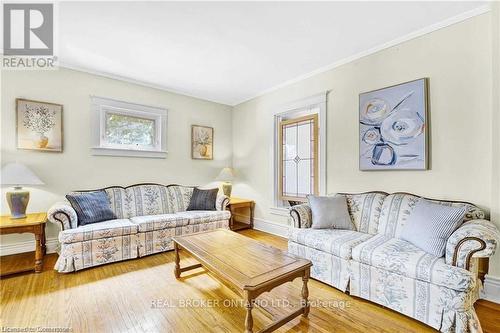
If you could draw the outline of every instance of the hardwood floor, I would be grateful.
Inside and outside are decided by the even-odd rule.
[[[1,278],[0,327],[44,327],[70,329],[74,332],[242,332],[244,328],[245,309],[238,296],[200,268],[183,274],[181,280],[177,281],[174,276],[174,252],[170,251],[135,260],[106,265],[68,274],[60,274],[52,270],[57,255],[47,255],[43,272]],[[278,332],[434,332],[431,328],[405,316],[364,300],[350,296],[315,280],[309,280],[309,298],[313,304],[308,319],[298,317],[276,331]],[[282,286],[263,296],[261,305],[273,314],[278,316],[290,310],[278,307],[298,303],[302,282],[300,278],[292,283]],[[484,301],[478,301],[476,308],[485,332],[500,332],[500,305]],[[280,248],[286,249],[286,239],[253,230],[243,230],[241,234]],[[259,329],[270,323],[270,314],[257,306],[254,312],[254,328]],[[183,257],[182,265],[197,263],[192,259]]]

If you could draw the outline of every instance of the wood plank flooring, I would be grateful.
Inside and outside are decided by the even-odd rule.
[[[67,328],[74,332],[187,332],[195,333],[210,332],[242,332],[244,328],[245,309],[237,295],[208,274],[202,268],[185,273],[179,282],[174,277],[174,255],[172,251],[137,259],[106,265],[68,274],[60,274],[52,270],[57,255],[47,255],[43,273],[37,274],[31,273],[1,278],[0,327],[39,327],[60,328],[63,333]],[[431,328],[412,319],[364,300],[350,296],[315,280],[309,280],[310,298],[313,305],[308,319],[300,318],[295,319],[278,330],[280,332],[434,332]],[[272,315],[279,316],[288,311],[297,304],[302,282],[298,279],[292,283],[280,287],[265,295],[254,313],[254,329],[259,329],[267,325]],[[485,332],[500,332],[500,305],[484,301],[478,301],[476,308]],[[253,230],[244,230],[239,233],[285,250],[286,239]],[[183,265],[196,263],[194,259],[186,258],[183,252]]]

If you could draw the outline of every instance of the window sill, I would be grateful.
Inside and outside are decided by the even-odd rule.
[[[144,150],[136,150],[115,148],[95,147],[91,147],[92,155],[101,156],[111,156],[134,157],[158,158],[166,158],[168,151]]]

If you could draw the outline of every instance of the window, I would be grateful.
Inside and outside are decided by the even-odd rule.
[[[327,92],[326,92],[278,107],[282,110],[274,114],[274,162],[273,166],[274,182],[274,207],[270,208],[271,213],[288,217],[288,208],[290,204],[307,201],[306,197],[310,194],[325,195],[326,189],[326,100]]]
[[[318,195],[318,114],[309,115],[281,121],[279,129],[280,162],[279,169],[279,196],[280,200],[295,201],[305,201],[308,195],[313,194]]]
[[[95,155],[103,155],[157,157],[164,158],[167,152],[166,148],[167,110],[154,107],[130,103],[97,97],[92,97],[93,115],[93,126],[92,126],[94,145],[92,148]]]

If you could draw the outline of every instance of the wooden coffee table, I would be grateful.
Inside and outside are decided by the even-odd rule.
[[[225,229],[216,230],[183,236],[173,237],[175,256],[175,277],[180,278],[181,273],[195,268],[204,267],[223,283],[243,297],[246,309],[245,328],[246,333],[253,333],[253,323],[252,310],[256,299],[259,295],[287,282],[291,281],[298,277],[302,277],[301,305],[298,309],[280,318],[267,326],[259,332],[271,332],[299,315],[307,317],[310,307],[308,300],[308,289],[307,284],[312,264],[309,260],[298,258],[288,253]],[[179,249],[184,249],[201,263],[180,268]]]

